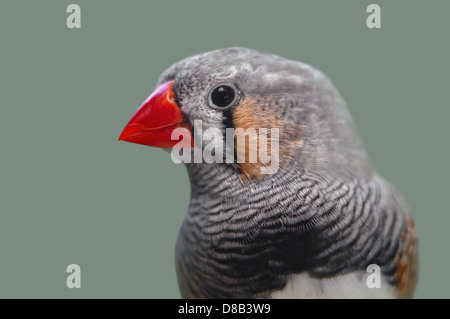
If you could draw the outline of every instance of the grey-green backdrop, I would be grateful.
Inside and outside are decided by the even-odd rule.
[[[173,256],[176,236],[188,204],[189,192],[188,178],[183,166],[172,163],[170,156],[161,150],[116,141],[120,132],[135,110],[153,89],[160,72],[180,59],[201,52],[231,46],[243,46],[274,53],[313,65],[326,73],[338,88],[349,106],[366,147],[378,171],[400,189],[410,206],[420,234],[420,278],[416,297],[450,297],[449,214],[448,208],[449,172],[449,64],[448,17],[450,2],[444,1],[220,1],[43,1],[1,1],[0,9],[0,297],[85,298],[104,297],[179,298]],[[382,29],[369,30],[366,25],[366,6],[372,2],[381,4]],[[66,27],[66,6],[73,2],[81,6],[81,30],[71,30]],[[82,266],[81,289],[67,289],[66,284],[66,266],[72,263]]]

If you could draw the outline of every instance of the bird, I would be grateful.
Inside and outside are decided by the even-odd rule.
[[[164,149],[171,152],[176,148],[180,156],[218,146],[212,153],[214,161],[203,159],[184,162],[190,182],[190,198],[189,207],[179,231],[175,249],[175,265],[181,298],[282,298],[412,298],[418,279],[418,237],[415,225],[406,202],[396,188],[377,173],[366,152],[345,101],[327,76],[321,71],[305,63],[252,49],[231,47],[198,54],[181,60],[171,66],[160,75],[155,91],[143,102],[121,133],[119,140]],[[273,145],[277,146],[271,153],[271,161],[249,160],[247,153],[251,148],[266,151]],[[237,132],[249,132],[240,146],[235,143],[240,134],[227,138],[230,128]],[[200,138],[197,128],[205,131],[212,129],[218,132],[214,138]],[[192,135],[182,139],[174,133],[184,131]],[[267,133],[265,143],[260,134],[265,128]],[[225,151],[220,150],[219,145],[227,146]]]

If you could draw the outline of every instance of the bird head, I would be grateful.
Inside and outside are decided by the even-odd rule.
[[[346,106],[337,91],[325,75],[311,66],[274,55],[243,48],[230,48],[213,51],[187,58],[173,65],[160,76],[156,89],[141,105],[122,132],[119,140],[161,148],[184,147],[183,151],[199,149],[204,153],[207,149],[217,160],[212,164],[202,160],[198,165],[215,165],[234,170],[242,182],[260,180],[267,174],[275,174],[280,170],[299,170],[317,175],[336,175],[344,177],[367,175],[371,173],[371,165],[361,144]],[[173,132],[181,128],[190,132],[190,137],[182,138]],[[257,156],[264,150],[270,157],[270,161],[263,161]],[[227,129],[234,129],[234,135],[231,139],[227,137]],[[256,150],[256,158],[251,159],[249,153]],[[245,142],[240,144],[236,142],[241,136]],[[261,132],[266,134],[263,142]],[[268,169],[275,167],[275,171]],[[203,134],[207,132],[216,134]]]

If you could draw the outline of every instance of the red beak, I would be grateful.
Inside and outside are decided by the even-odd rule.
[[[185,128],[190,130],[189,126],[184,120],[183,114],[181,109],[175,101],[175,95],[172,89],[174,81],[170,81],[158,87],[144,102],[138,109],[124,129],[118,140],[123,141],[150,146],[165,148],[169,148],[178,144],[182,137],[172,140],[171,136],[173,131],[177,128]],[[183,143],[178,146],[189,146],[193,145],[192,133],[189,141],[183,138]]]

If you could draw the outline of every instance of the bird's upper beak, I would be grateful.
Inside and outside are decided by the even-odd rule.
[[[175,136],[178,138],[172,139],[172,132],[177,128],[185,128],[190,130],[188,123],[184,122],[184,117],[181,108],[175,101],[176,97],[172,89],[174,80],[158,86],[153,93],[148,97],[138,109],[128,123],[119,138],[119,141],[123,141],[150,146],[165,148],[169,148],[174,146],[179,143],[178,135]],[[184,145],[179,144],[179,146],[192,146],[192,136],[190,141],[183,139],[182,141]]]

